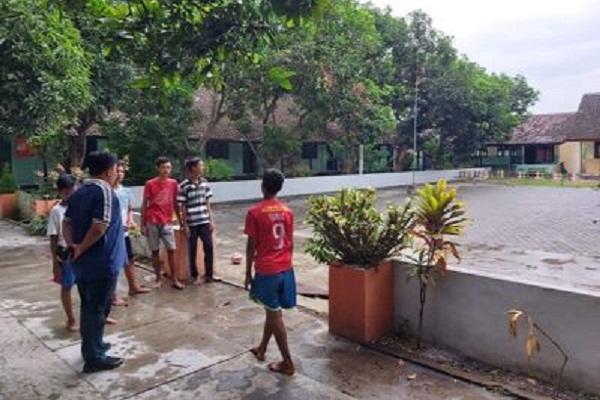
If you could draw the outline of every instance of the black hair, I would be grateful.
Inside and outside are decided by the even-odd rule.
[[[169,158],[165,156],[159,156],[155,161],[156,168],[157,167],[159,167],[164,164],[169,163],[171,162]]]
[[[195,167],[202,161],[201,158],[197,157],[191,157],[185,160],[185,166],[188,171]]]
[[[106,152],[100,151],[95,151],[88,154],[84,164],[87,168],[91,176],[98,176],[112,168],[117,164],[118,160],[114,154]]]
[[[282,188],[285,178],[284,174],[280,171],[276,169],[268,169],[264,171],[262,183],[263,187],[265,191],[265,194],[270,195],[276,195]]]
[[[56,186],[57,190],[59,190],[70,189],[74,187],[77,181],[77,179],[73,176],[69,174],[61,173],[63,174],[60,174],[56,182]]]

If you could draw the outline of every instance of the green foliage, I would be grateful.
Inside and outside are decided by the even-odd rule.
[[[108,137],[108,148],[122,157],[126,155],[131,156],[130,169],[128,176],[129,183],[141,183],[155,175],[154,160],[159,156],[167,156],[172,159],[175,167],[177,160],[183,160],[188,156],[199,151],[189,140],[192,126],[199,118],[198,112],[193,108],[194,94],[192,87],[182,82],[167,89],[163,88],[139,89],[136,97],[131,99],[127,104],[121,104],[120,109],[128,115],[127,119],[121,118],[117,115],[106,120],[101,127],[101,131]]]
[[[294,161],[300,158],[300,153],[302,145],[301,141],[296,137],[290,134],[283,128],[271,125],[267,125],[264,129],[260,146],[260,153],[264,162],[264,167],[276,167],[279,162],[283,162],[284,165],[292,165]]]
[[[353,189],[345,189],[334,196],[311,197],[308,202],[308,206],[306,223],[313,228],[313,235],[308,241],[306,251],[320,263],[341,263],[367,269],[378,265],[381,261],[397,255],[408,246],[409,231],[414,223],[414,216],[408,203],[404,207],[396,206],[389,206],[385,215],[378,211],[376,205],[376,193],[374,189],[363,190]]]
[[[204,164],[205,168],[204,175],[209,179],[213,181],[227,181],[231,180],[234,174],[233,168],[225,161],[220,159],[207,159]]]
[[[18,189],[18,186],[14,176],[7,168],[3,168],[0,172],[0,194],[9,194],[16,193]]]
[[[36,216],[26,223],[25,228],[28,234],[32,236],[45,236],[47,231],[48,222],[48,218],[43,216]]]
[[[392,154],[386,147],[381,147],[371,144],[364,146],[364,167],[366,172],[371,173],[376,173],[389,172],[391,167],[390,166]]]
[[[59,129],[75,119],[77,112],[91,102],[89,74],[90,61],[82,45],[80,33],[60,7],[47,0],[3,0],[0,4],[0,81],[0,134],[24,134],[29,135]]]
[[[420,302],[419,325],[417,340],[417,348],[421,343],[423,315],[425,305],[428,285],[434,285],[445,274],[448,262],[447,257],[449,252],[459,261],[458,244],[448,239],[448,236],[458,236],[462,234],[468,220],[465,216],[465,205],[456,200],[457,192],[455,188],[449,189],[445,180],[439,180],[436,185],[426,184],[424,188],[417,190],[417,202],[415,212],[415,227],[411,231],[411,235],[417,239],[416,254],[413,258],[414,261],[412,275],[417,276],[419,280],[420,290]]]

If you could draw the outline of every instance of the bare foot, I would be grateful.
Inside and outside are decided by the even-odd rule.
[[[128,302],[125,300],[117,296],[113,301],[112,304],[114,306],[128,306]]]
[[[79,330],[79,326],[75,320],[71,321],[67,321],[66,327],[67,331],[72,332],[78,332]]]
[[[153,285],[154,290],[155,289],[160,289],[162,286],[162,280],[160,279],[156,279]]]
[[[290,376],[291,376],[295,373],[295,369],[293,365],[293,364],[285,362],[286,361],[281,361],[277,362],[273,362],[268,365],[269,370],[273,372],[280,373]]]
[[[172,283],[172,287],[179,290],[183,290],[185,287],[184,285],[177,280],[174,280]]]
[[[192,284],[195,286],[201,285],[202,281],[200,278],[196,278],[193,282]]]
[[[265,352],[260,350],[258,349],[260,348],[251,348],[250,351],[258,361],[262,362],[265,361]]]
[[[105,324],[116,325],[118,321],[116,319],[109,317],[107,317],[105,321],[107,323]]]
[[[139,286],[134,288],[129,291],[129,295],[133,296],[135,295],[147,293],[151,291],[151,289],[143,286]]]

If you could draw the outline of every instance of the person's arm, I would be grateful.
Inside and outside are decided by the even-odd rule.
[[[215,225],[213,215],[211,200],[212,196],[213,196],[211,188],[210,188],[207,183],[206,195],[206,199],[208,214],[209,214],[210,226],[211,231],[215,230]]]
[[[104,221],[97,220],[93,220],[89,230],[87,231],[85,236],[81,244],[74,246],[74,251],[73,260],[75,260],[87,251],[103,237],[107,230],[108,224]]]
[[[246,249],[246,270],[244,286],[247,291],[251,284],[252,278],[252,271],[256,250],[256,240],[253,236],[248,236],[247,240]]]
[[[178,184],[175,184],[174,187],[173,193],[173,197],[174,209],[178,223],[181,228],[185,229],[185,223],[186,219],[183,218],[182,213],[182,208],[186,208],[184,207],[180,207],[180,203],[181,197],[180,192],[180,188]]]
[[[209,215],[210,227],[211,231],[214,231],[215,227],[214,219],[213,216],[212,205],[210,199],[206,199],[208,215]]]
[[[62,228],[63,236],[65,240],[67,247],[74,247],[72,228],[70,220],[71,219],[65,218],[62,224]]]
[[[73,256],[73,260],[77,260],[80,256],[84,254],[104,236],[110,223],[114,205],[113,200],[114,194],[112,190],[102,186],[97,186],[94,193],[93,191],[88,195],[93,197],[91,199],[91,214],[92,222],[81,243],[74,246]]]
[[[252,270],[254,263],[256,252],[256,233],[255,222],[254,217],[251,212],[248,212],[245,222],[245,226],[244,233],[248,236],[247,240],[246,249],[246,271],[244,285],[245,289],[247,290],[251,284],[252,280]]]
[[[133,196],[132,192],[129,192],[129,199],[127,213],[127,218],[125,223],[128,228],[130,229],[135,226],[134,216],[132,204],[133,204]]]
[[[144,187],[142,199],[141,209],[140,211],[141,217],[141,221],[140,219],[141,226],[140,230],[142,235],[146,236],[147,233],[146,214],[147,209],[149,200],[149,191],[148,182]]]

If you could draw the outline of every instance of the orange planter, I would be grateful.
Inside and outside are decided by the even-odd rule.
[[[17,206],[17,193],[11,193],[9,194],[0,194],[0,218],[14,218],[16,212]]]
[[[330,265],[329,270],[329,329],[331,333],[347,338],[360,343],[367,343],[375,341],[384,335],[393,331],[394,321],[393,270],[391,261],[384,261],[378,266],[367,270],[345,265]]]
[[[34,216],[42,216],[47,217],[50,213],[51,209],[61,200],[55,199],[50,200],[34,200],[31,204],[31,211]]]
[[[190,274],[188,248],[188,240],[184,232],[178,228],[175,228],[176,248],[175,255],[176,273],[177,279],[184,281],[190,278]],[[201,241],[199,241],[196,262],[199,274],[202,275],[204,270],[204,255]],[[171,267],[168,262],[167,257],[167,253],[162,248],[160,257],[163,270],[171,277]],[[216,241],[214,231],[213,234],[213,249],[215,248]],[[216,275],[216,270],[213,265],[213,274]]]

